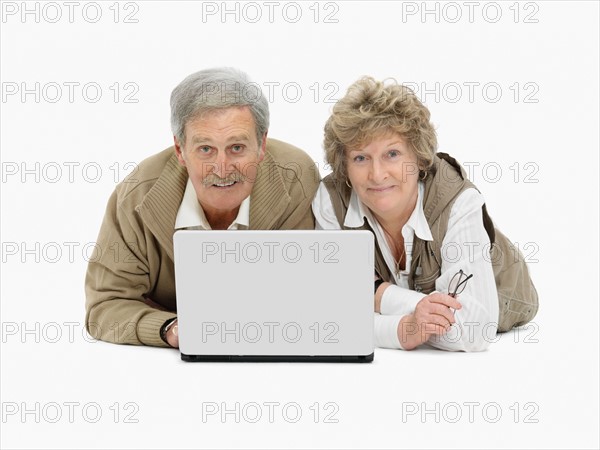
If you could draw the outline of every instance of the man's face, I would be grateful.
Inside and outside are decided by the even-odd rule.
[[[232,107],[207,113],[189,121],[185,126],[185,142],[182,146],[175,138],[176,153],[180,164],[186,167],[198,199],[207,217],[218,217],[235,214],[244,199],[250,195],[258,172],[258,164],[263,160],[266,143],[266,132],[263,137],[261,146],[257,140],[254,120],[249,107]]]

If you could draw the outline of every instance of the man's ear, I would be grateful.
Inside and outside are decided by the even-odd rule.
[[[183,153],[183,149],[178,141],[177,137],[173,136],[174,142],[175,152],[179,162],[181,166],[185,167],[186,166],[184,157]]]
[[[259,162],[263,160],[265,155],[267,139],[267,135],[268,131],[264,133],[262,137],[261,147],[259,151]]]

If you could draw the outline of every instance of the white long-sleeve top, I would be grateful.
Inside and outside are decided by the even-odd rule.
[[[490,241],[483,225],[482,213],[483,197],[476,189],[467,189],[458,196],[451,209],[447,231],[442,244],[442,256],[441,273],[435,284],[437,292],[447,293],[450,280],[461,269],[467,274],[473,274],[465,289],[457,298],[463,307],[455,312],[455,324],[446,335],[431,337],[426,343],[440,349],[454,351],[480,351],[486,349],[496,336],[499,306],[496,286],[489,253]],[[373,230],[385,261],[394,279],[394,284],[386,288],[381,299],[380,313],[374,313],[375,346],[386,348],[402,348],[398,335],[398,329],[401,318],[415,311],[416,304],[427,295],[408,288],[408,278],[412,256],[412,246],[415,234],[422,240],[432,240],[432,235],[423,211],[424,184],[419,182],[418,196],[415,209],[402,230],[406,255],[405,270],[396,275],[394,258],[380,225],[368,209],[353,191],[345,218],[344,227],[362,227],[365,217]],[[317,229],[340,229],[327,188],[321,183],[312,204]]]

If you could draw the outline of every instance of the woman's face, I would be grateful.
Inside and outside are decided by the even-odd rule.
[[[375,215],[385,219],[393,219],[399,216],[409,216],[415,206],[417,197],[419,170],[416,156],[401,135],[394,133],[389,133],[375,139],[364,147],[347,151],[347,170],[350,183],[360,199]]]

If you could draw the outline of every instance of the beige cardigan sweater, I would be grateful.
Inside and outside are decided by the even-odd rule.
[[[174,149],[171,147],[141,162],[138,169],[117,186],[109,200],[97,241],[96,250],[90,259],[85,280],[86,304],[86,328],[93,338],[115,343],[160,346],[166,346],[159,335],[160,328],[166,320],[176,316],[176,302],[173,255],[173,238],[176,216],[182,200],[188,177],[186,169],[178,163]],[[300,149],[280,141],[268,139],[265,156],[259,167],[257,178],[250,197],[250,229],[314,229],[314,219],[311,208],[311,203],[320,181],[319,171],[311,158]],[[147,298],[157,305],[149,306]]]

